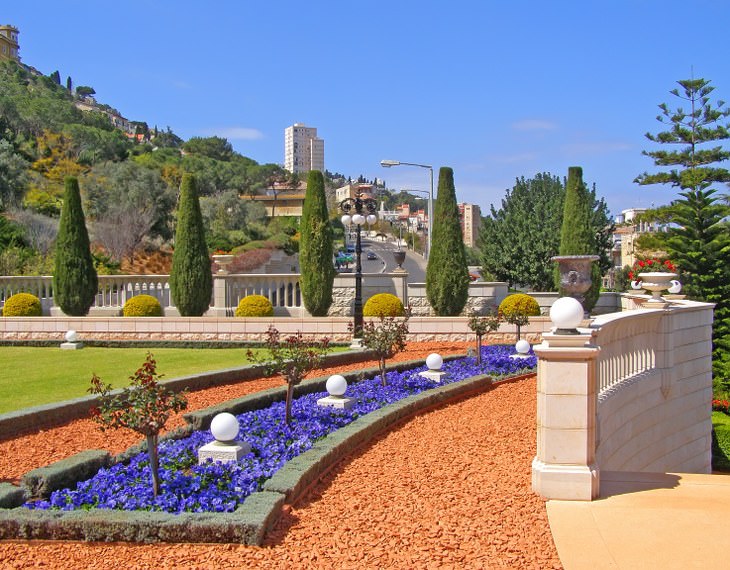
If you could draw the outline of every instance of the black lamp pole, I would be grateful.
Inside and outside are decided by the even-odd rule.
[[[361,239],[361,227],[367,219],[368,214],[375,216],[377,209],[377,203],[374,199],[366,198],[362,198],[362,194],[358,193],[354,198],[347,198],[340,203],[339,207],[344,214],[352,217],[353,222],[357,226],[356,237],[356,246],[355,250],[356,256],[355,287],[354,314],[354,338],[361,338],[364,321],[363,316],[362,290]],[[359,216],[363,219],[358,224],[354,220],[355,216]]]

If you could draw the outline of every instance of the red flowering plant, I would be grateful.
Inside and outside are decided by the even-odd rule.
[[[629,279],[633,282],[641,282],[642,280],[640,276],[641,273],[648,272],[677,273],[679,268],[668,259],[664,260],[647,258],[648,259],[637,260],[629,272]]]
[[[713,411],[718,411],[730,415],[730,401],[726,400],[716,399],[712,399],[712,407]]]

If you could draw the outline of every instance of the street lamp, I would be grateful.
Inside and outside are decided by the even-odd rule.
[[[354,338],[362,338],[363,320],[362,288],[361,243],[361,226],[366,223],[372,226],[376,221],[377,201],[370,198],[362,198],[362,193],[358,192],[354,198],[347,198],[340,202],[339,207],[344,214],[341,219],[343,225],[347,226],[352,222],[356,227],[356,245],[355,249],[356,257],[354,313]]]
[[[433,169],[431,165],[427,165],[415,163],[405,162],[394,160],[381,160],[380,166],[388,168],[402,165],[420,167],[429,169],[430,177],[430,189],[428,207],[428,221],[427,258],[431,257],[430,256],[432,240],[433,218]]]

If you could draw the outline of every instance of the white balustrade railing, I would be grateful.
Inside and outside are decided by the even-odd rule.
[[[236,274],[221,276],[226,282],[226,305],[230,308],[235,308],[243,297],[254,294],[261,295],[269,299],[273,306],[290,309],[302,307],[299,279],[299,274],[285,273],[287,274]]]
[[[601,348],[597,361],[597,387],[599,395],[617,384],[646,373],[655,368],[657,354],[661,337],[658,333],[661,322],[661,312],[649,313],[631,311],[598,317],[594,323],[596,330],[593,342]]]

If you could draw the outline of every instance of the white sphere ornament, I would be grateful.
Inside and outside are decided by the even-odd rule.
[[[426,364],[429,370],[440,370],[443,364],[443,358],[437,353],[430,353],[426,359]]]
[[[356,214],[352,216],[352,222],[357,225],[360,226],[364,224],[365,222],[365,217],[360,214]]]
[[[373,214],[369,214],[366,219],[368,224],[371,225],[375,224],[377,221],[377,216]]]
[[[326,382],[326,391],[332,396],[342,396],[345,394],[347,387],[347,382],[344,376],[340,375],[331,375]]]
[[[671,280],[671,282],[672,286],[668,289],[668,293],[673,294],[678,294],[681,292],[682,288],[682,284],[677,280]]]
[[[65,334],[65,340],[68,342],[72,343],[77,342],[78,338],[77,332],[74,330],[68,330]]]
[[[573,297],[561,297],[552,304],[549,314],[551,321],[555,324],[558,329],[574,329],[580,324],[583,319],[584,313],[581,303]]]
[[[240,427],[238,421],[234,415],[228,412],[224,412],[216,415],[211,422],[210,431],[217,441],[224,442],[230,442],[234,441],[238,435]]]
[[[341,217],[341,221],[344,226],[349,226],[352,221],[352,216],[348,215],[350,214],[346,214]]]
[[[529,353],[530,347],[530,343],[526,340],[522,339],[516,342],[515,346],[516,352],[523,355]]]

